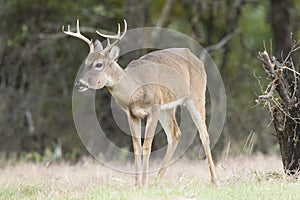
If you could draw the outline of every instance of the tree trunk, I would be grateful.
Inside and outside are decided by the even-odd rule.
[[[128,29],[141,28],[146,27],[149,22],[149,8],[150,0],[142,0],[138,1],[134,0],[126,0],[125,9],[125,13],[126,19],[128,23]],[[134,51],[129,53],[126,58],[122,58],[124,63],[129,63],[132,59],[137,59],[141,56],[144,51],[145,50],[136,50]]]
[[[128,22],[128,26],[129,30],[131,28],[143,27],[147,24],[149,15],[149,5],[150,1],[148,0],[143,0],[139,1],[133,0],[127,0],[126,3],[125,12],[126,18]]]
[[[291,46],[291,41],[290,34],[294,32],[295,31],[296,21],[296,12],[294,6],[294,0],[271,0],[270,11],[271,24],[273,32],[273,37],[275,49],[275,56],[279,58],[281,57],[281,52],[283,52],[283,56],[285,57],[290,50]]]
[[[276,91],[277,90],[281,99],[281,105],[275,106],[272,110],[273,119],[278,141],[280,146],[280,150],[284,169],[287,174],[294,174],[300,168],[300,145],[299,141],[300,131],[300,126],[298,118],[300,117],[299,94],[299,83],[297,86],[297,79],[299,82],[299,77],[294,78],[289,70],[283,70],[283,74],[278,76],[281,80],[283,87],[281,88],[277,85]],[[295,15],[294,0],[270,0],[271,5],[270,10],[270,16],[273,33],[273,38],[275,49],[275,56],[282,62],[289,53],[293,45],[291,33],[295,32],[296,19]],[[284,91],[285,89],[286,95],[280,95]],[[289,102],[284,98],[288,96]],[[281,63],[283,66],[289,63]],[[292,96],[292,95],[295,90],[296,95]],[[289,101],[293,101],[292,105]],[[290,58],[289,61],[293,62]]]
[[[287,61],[280,63],[276,57],[270,56],[265,50],[263,53],[259,53],[259,58],[263,63],[263,67],[268,76],[269,80],[271,81],[265,94],[259,96],[256,102],[261,103],[268,106],[272,116],[277,138],[279,143],[284,169],[287,175],[292,175],[298,172],[300,168],[300,140],[299,142],[300,134],[300,90],[299,92],[300,84],[300,77],[294,66],[293,61],[291,58],[293,52],[300,48],[295,45],[294,43],[290,52]],[[286,78],[292,76],[294,78]]]
[[[291,118],[286,115],[280,108],[274,108],[273,112],[274,124],[278,140],[280,146],[280,150],[282,158],[283,166],[286,174],[290,175],[294,175],[295,173],[299,171],[300,163],[300,144],[299,140],[300,136],[300,126],[298,122]],[[286,111],[295,118],[300,118],[300,108],[294,106]]]

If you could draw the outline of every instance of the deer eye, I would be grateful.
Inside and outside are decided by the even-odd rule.
[[[96,69],[100,69],[102,67],[102,63],[97,63],[95,66]]]

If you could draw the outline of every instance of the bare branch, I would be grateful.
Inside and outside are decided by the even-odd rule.
[[[280,68],[282,69],[286,69],[292,72],[296,75],[300,76],[300,73],[295,70],[294,65],[291,66],[293,66],[291,70],[291,68],[284,66]]]
[[[240,31],[238,30],[235,31],[230,33],[223,38],[217,43],[209,46],[204,48],[206,49],[205,50],[209,52],[210,51],[217,50],[221,48],[227,43],[236,35],[240,34]]]
[[[276,85],[274,80],[271,85],[271,87],[268,93],[264,95],[260,95],[256,101],[255,99],[255,102],[260,104],[270,100],[273,96],[274,92],[276,88]]]
[[[300,118],[296,118],[291,116],[289,113],[284,110],[278,101],[277,101],[273,98],[272,97],[272,101],[275,105],[277,109],[278,108],[283,114],[284,112],[284,115],[288,117],[296,123],[300,123]]]
[[[282,73],[283,69],[279,66],[281,65],[275,58],[271,59],[266,51],[262,52],[264,53],[259,52],[259,59],[263,62],[263,66],[267,74],[270,76],[274,83],[273,85],[276,85],[276,89],[280,97],[280,98],[289,106],[296,102],[290,98],[288,90],[285,85],[282,77]]]
[[[236,35],[240,34],[240,31],[238,30],[235,31],[230,33],[223,38],[217,43],[206,47],[204,49],[207,51],[202,51],[199,57],[200,57],[200,59],[204,61],[205,59],[205,55],[206,57],[207,52],[218,50],[220,49],[225,45]]]
[[[291,49],[287,56],[286,57],[282,64],[284,65],[290,57],[292,53],[300,49],[300,46],[297,47],[297,43],[296,43],[294,44],[293,44]]]
[[[171,10],[171,9],[173,5],[176,1],[177,0],[167,0],[167,1],[164,6],[162,10],[161,14],[156,24],[156,27],[164,27],[166,24],[168,20]]]

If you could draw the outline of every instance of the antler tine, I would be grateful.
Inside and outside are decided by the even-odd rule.
[[[110,35],[101,33],[98,31],[96,31],[96,33],[103,37],[107,38],[107,45],[103,51],[103,52],[107,52],[109,50],[119,42],[125,35],[127,31],[127,23],[125,19],[124,20],[124,31],[122,35],[119,34],[121,34],[121,30],[119,22],[118,25],[118,31],[116,35]],[[108,39],[113,39],[117,40],[115,41],[111,44],[110,45],[110,40]]]
[[[77,19],[76,32],[72,32],[70,29],[70,25],[69,24],[66,32],[63,25],[62,28],[62,32],[66,34],[67,35],[72,36],[78,38],[82,40],[88,44],[90,48],[90,52],[93,52],[94,50],[94,45],[92,41],[92,40],[89,39],[81,34],[80,32],[79,19]]]
[[[120,25],[118,22],[118,31],[117,35],[112,35],[104,34],[98,31],[96,31],[96,33],[103,37],[113,39],[118,39],[120,35]]]
[[[76,24],[77,33],[81,33],[80,32],[79,19],[77,19]]]
[[[120,35],[120,30],[121,32],[120,28],[121,30],[120,25],[120,23],[116,24],[118,25],[118,31],[117,35]]]

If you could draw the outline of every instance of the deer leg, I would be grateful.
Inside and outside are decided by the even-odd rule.
[[[152,142],[154,137],[155,131],[157,124],[159,116],[159,106],[154,106],[149,114],[147,118],[146,128],[144,141],[142,150],[143,152],[143,173],[142,184],[144,185],[148,185],[148,181],[149,163],[149,158],[150,158]]]
[[[172,110],[163,111],[161,112],[159,120],[167,136],[168,147],[164,158],[162,162],[162,165],[158,173],[158,177],[162,177],[165,173],[168,166],[174,154],[178,144],[180,138],[182,134],[178,126],[175,116],[175,110],[177,109],[170,109]]]
[[[130,127],[132,138],[134,154],[135,166],[135,173],[136,171],[135,178],[135,185],[137,186],[141,185],[142,176],[141,171],[141,157],[142,153],[141,136],[141,120],[139,119],[134,119],[130,116],[128,116],[129,127]]]
[[[214,163],[211,154],[210,145],[210,141],[206,125],[204,120],[204,116],[201,116],[196,106],[194,101],[190,99],[189,99],[187,100],[186,100],[185,104],[192,117],[193,120],[196,125],[197,129],[198,129],[200,138],[204,147],[205,153],[208,161],[211,178],[211,182],[215,185],[216,185],[216,178],[214,168]]]

